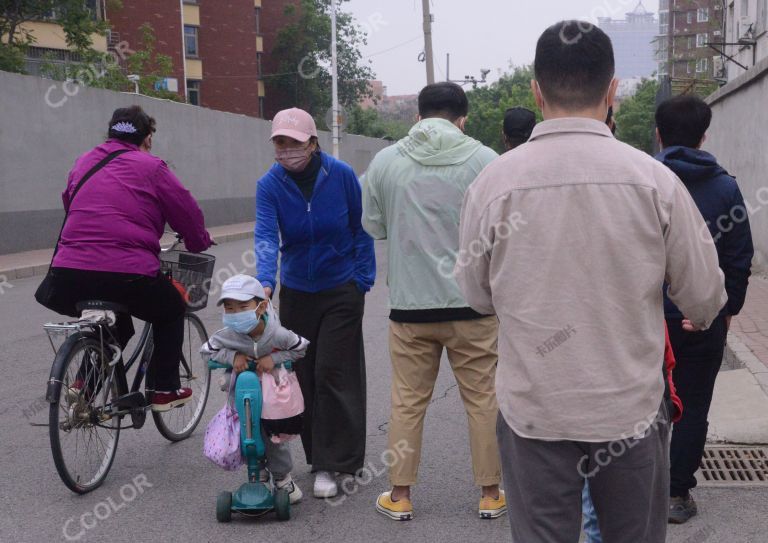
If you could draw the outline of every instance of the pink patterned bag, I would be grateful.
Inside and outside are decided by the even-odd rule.
[[[261,420],[263,429],[273,443],[281,443],[293,439],[301,432],[303,423],[304,399],[295,373],[281,366],[271,372],[263,374],[261,378],[263,401]]]
[[[229,399],[232,385],[230,383],[230,392],[227,396],[227,403],[214,417],[210,422],[207,427],[204,439],[204,455],[217,465],[229,471],[233,471],[242,466],[244,462],[241,452],[239,415],[234,407],[230,404]],[[236,376],[232,375],[229,383],[236,381]]]

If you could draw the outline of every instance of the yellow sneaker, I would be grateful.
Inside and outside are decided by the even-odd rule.
[[[376,506],[377,511],[391,519],[401,521],[413,520],[413,508],[410,499],[406,498],[402,498],[396,502],[391,499],[391,491],[381,493],[377,499]]]
[[[498,499],[490,497],[482,497],[479,504],[479,515],[481,519],[492,519],[500,517],[507,511],[505,495],[503,490],[500,490]]]

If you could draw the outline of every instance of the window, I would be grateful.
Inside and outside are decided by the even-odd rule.
[[[699,8],[697,11],[697,22],[701,23],[704,22],[708,22],[709,20],[709,8],[705,7],[706,8]]]
[[[659,14],[660,34],[664,35],[668,33],[669,27],[668,21],[669,21],[669,12],[663,12]]]
[[[696,67],[696,72],[699,73],[706,73],[708,70],[708,58],[702,58],[697,60]]]
[[[260,96],[258,100],[259,108],[259,116],[260,118],[264,118],[265,113],[264,112],[264,97]]]
[[[660,0],[659,6],[659,10],[663,11],[665,10],[669,10],[669,0]]]
[[[694,49],[696,46],[695,37],[693,36],[688,36],[687,41],[687,47],[690,51],[690,49]]]
[[[262,74],[262,61],[263,53],[259,52],[258,51],[256,55],[257,67],[257,73],[260,78]]]
[[[260,22],[261,14],[261,8],[256,6],[255,11],[255,31],[257,34],[261,34],[261,26]]]
[[[188,103],[196,106],[200,106],[200,80],[187,80],[187,97]]]
[[[693,11],[689,11],[688,13],[687,11],[686,18],[687,24],[692,24],[693,22],[693,17],[694,13]]]
[[[694,63],[692,62],[687,62],[686,65],[686,70],[687,74],[692,74],[693,70],[693,67]]]
[[[185,52],[187,57],[199,57],[198,38],[198,27],[189,25],[185,25],[184,30]]]
[[[709,37],[707,33],[701,33],[696,35],[696,46],[700,48],[705,47],[706,47],[709,40]]]

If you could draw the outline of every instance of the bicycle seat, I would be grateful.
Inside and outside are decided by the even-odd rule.
[[[75,306],[78,312],[82,312],[85,310],[110,311],[117,313],[129,313],[128,308],[125,306],[117,303],[98,300],[88,300],[79,302]]]

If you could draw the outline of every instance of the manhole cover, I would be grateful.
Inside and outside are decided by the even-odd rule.
[[[708,446],[705,450],[697,476],[700,486],[768,486],[768,448],[762,447],[742,447]]]

